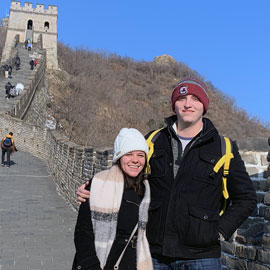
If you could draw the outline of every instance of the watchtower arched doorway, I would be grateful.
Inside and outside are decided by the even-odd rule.
[[[27,24],[27,28],[28,30],[32,30],[33,28],[33,21],[32,20],[28,20]]]
[[[49,29],[49,22],[47,20],[44,24],[44,29],[47,30]]]
[[[25,40],[29,40],[31,44],[33,41],[33,22],[31,19],[27,21],[27,27],[25,35]]]

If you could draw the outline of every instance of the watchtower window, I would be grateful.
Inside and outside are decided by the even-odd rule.
[[[32,20],[28,20],[27,27],[27,29],[32,30],[33,28],[33,21]]]
[[[44,27],[47,31],[49,28],[49,22],[46,21],[44,24]]]

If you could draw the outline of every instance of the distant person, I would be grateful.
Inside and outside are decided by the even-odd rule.
[[[148,146],[143,136],[137,129],[129,128],[123,128],[117,136],[114,143],[114,151],[113,164],[111,168],[97,173],[93,178],[88,188],[89,191],[91,184],[91,198],[84,203],[82,203],[79,210],[74,239],[76,248],[76,254],[73,266],[73,269],[93,269],[97,270],[105,269],[109,270],[113,269],[126,270],[152,270],[152,262],[148,242],[146,238],[145,231],[148,218],[148,209],[150,201],[150,191],[149,184],[145,177],[144,168],[145,170],[148,151]]]
[[[13,87],[11,83],[9,82],[5,85],[6,99],[9,99],[11,96],[10,92]]]
[[[34,70],[34,60],[32,58],[29,63],[30,65],[30,69],[33,70]]]
[[[16,56],[15,62],[16,70],[19,70],[20,68],[20,61],[21,63],[20,58],[19,56]]]
[[[10,97],[14,97],[17,96],[17,91],[15,86],[12,86],[10,90]]]
[[[5,64],[4,67],[5,78],[8,79],[9,77],[9,65]]]
[[[12,77],[12,67],[10,64],[8,67],[8,78],[11,79]]]
[[[16,86],[16,95],[20,95],[20,94],[24,89],[24,85],[22,83],[18,83]]]
[[[35,57],[34,62],[34,66],[36,67],[38,63],[38,61]]]
[[[28,47],[28,40],[26,39],[24,43],[25,45],[25,49],[29,48]]]
[[[7,160],[6,167],[9,168],[10,166],[10,156],[14,151],[18,151],[17,150],[15,146],[15,142],[13,137],[13,133],[11,132],[3,138],[1,142],[2,154],[1,166],[5,166],[5,153],[7,153]]]
[[[32,47],[32,43],[30,41],[27,45],[28,51],[31,51]]]

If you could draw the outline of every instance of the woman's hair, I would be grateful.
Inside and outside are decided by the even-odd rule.
[[[132,177],[126,174],[121,167],[120,160],[118,160],[117,163],[119,167],[123,173],[124,177],[124,187],[128,189],[129,188],[134,188],[135,192],[140,196],[142,196],[144,195],[145,187],[143,183],[144,180],[147,179],[147,175],[145,174],[146,162],[144,166],[144,167],[137,177]]]

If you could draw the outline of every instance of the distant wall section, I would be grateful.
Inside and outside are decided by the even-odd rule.
[[[57,37],[58,35],[57,30],[58,10],[57,6],[48,5],[48,9],[45,9],[43,4],[37,4],[35,8],[33,7],[32,3],[26,3],[23,7],[19,1],[12,1],[11,4],[8,23],[7,26],[7,33],[5,46],[2,57],[2,61],[5,61],[9,58],[15,35],[19,35],[19,42],[23,42],[27,39],[29,39],[36,44],[41,34],[42,36],[42,46],[47,52],[47,67],[49,68],[58,69],[57,52]]]

